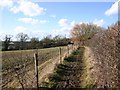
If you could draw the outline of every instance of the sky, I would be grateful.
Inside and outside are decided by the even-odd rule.
[[[0,37],[1,41],[3,39],[5,35],[13,35],[13,40],[16,40],[16,36],[17,34],[22,32],[26,34],[31,38],[32,37],[37,37],[41,39],[47,35],[51,34],[52,36],[59,35],[70,37],[70,31],[74,26],[75,24],[88,23],[92,23],[102,27],[106,28],[114,23],[118,20],[118,1],[114,0],[99,0],[95,2],[95,0],[90,0],[92,1],[86,2],[89,0],[85,0],[83,3],[83,0],[76,1],[68,0],[70,1],[64,0],[67,2],[60,2],[60,0],[58,0],[59,2],[54,1],[56,0],[51,0],[51,2],[47,0],[43,2],[39,0],[0,0]]]

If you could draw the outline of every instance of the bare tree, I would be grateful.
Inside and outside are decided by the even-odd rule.
[[[4,39],[4,50],[8,50],[9,45],[10,41],[11,43],[12,35],[6,35]]]
[[[84,23],[80,24],[76,24],[71,31],[72,38],[75,43],[80,44],[80,43],[85,41],[86,40],[91,38],[98,32],[102,29],[102,28],[96,25],[92,24],[89,24]]]
[[[23,33],[18,33],[20,34],[17,34],[16,38],[17,38],[19,42],[20,40],[20,49],[24,49],[25,46],[24,43],[25,42],[29,39],[28,35]],[[23,46],[24,46],[24,47],[23,48]]]
[[[31,40],[31,46],[33,49],[37,49],[39,46],[39,38],[38,38],[32,37],[34,38],[31,38],[30,42]]]

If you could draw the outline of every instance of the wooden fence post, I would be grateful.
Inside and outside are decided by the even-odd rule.
[[[34,53],[35,66],[35,74],[36,78],[37,90],[38,90],[39,86],[38,83],[38,54],[36,53]]]
[[[73,45],[74,50],[73,48],[74,51],[75,49],[75,45]]]
[[[72,43],[72,51],[74,51],[74,45]]]
[[[59,49],[59,56],[60,64],[62,60],[60,59],[62,59],[61,56],[61,46]]]
[[[69,57],[69,46],[67,46],[68,54]]]

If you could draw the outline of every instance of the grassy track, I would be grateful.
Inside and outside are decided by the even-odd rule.
[[[93,81],[90,77],[90,70],[88,62],[87,64],[88,59],[86,59],[85,55],[84,57],[85,51],[85,47],[81,47],[79,48],[73,52],[72,53],[69,57],[64,58],[64,62],[63,64],[59,64],[54,71],[54,73],[50,75],[49,76],[47,81],[45,82],[43,82],[43,86],[49,88],[81,88],[92,89],[96,88],[95,82],[94,84]]]
[[[59,64],[55,70],[54,73],[49,76],[49,78],[48,82],[43,82],[43,86],[45,87],[54,88],[70,88],[72,87],[79,88],[81,87],[81,83],[82,79],[80,78],[82,75],[83,68],[82,64],[83,64],[82,60],[83,54],[84,49],[82,48],[79,49],[75,51],[68,57],[64,58],[64,62],[63,64]]]

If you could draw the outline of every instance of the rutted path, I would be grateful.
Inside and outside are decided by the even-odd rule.
[[[79,87],[80,89],[81,85],[81,80],[80,79],[82,78],[80,78],[82,74],[81,75],[82,71],[81,73],[82,69],[82,51],[80,51],[76,52],[80,54],[74,55],[72,58],[74,59],[72,61],[68,61],[63,65],[64,64],[58,66],[60,67],[57,68],[62,69],[63,69],[63,70],[64,75],[63,73],[62,83],[61,81],[58,85],[58,87],[62,88],[60,87],[64,88],[68,88],[75,87],[75,88]]]
[[[83,62],[82,64],[83,50],[83,48],[80,48],[80,49],[73,52],[72,55],[71,55],[67,58],[64,59],[64,63],[63,64],[59,64],[56,70],[53,75],[52,74],[49,78],[50,82],[49,82],[48,82],[47,86],[48,84],[48,87],[52,87],[63,88],[71,88],[71,87],[75,88],[79,87],[80,89],[82,80],[81,78],[83,66],[82,67]],[[50,86],[50,83],[51,82],[55,84],[52,86]]]
[[[41,84],[44,80],[49,74],[53,73],[54,69],[56,66],[56,65],[60,64],[61,61],[60,60],[59,55],[58,57],[51,59],[48,61],[47,61],[38,67],[39,69],[39,83]],[[67,55],[68,57],[68,52],[66,52],[62,54],[61,56],[62,60],[61,58],[62,62],[63,60]],[[72,49],[70,49],[69,52],[70,55],[72,53]]]

